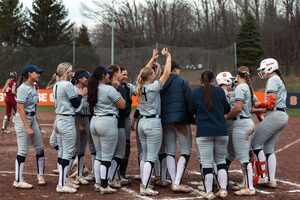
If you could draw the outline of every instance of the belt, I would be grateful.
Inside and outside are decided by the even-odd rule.
[[[233,117],[232,120],[234,121],[240,119],[250,119],[252,117],[248,117],[241,116],[237,117]]]
[[[161,118],[161,115],[152,115],[148,116],[142,115],[139,117],[144,119],[151,118]]]
[[[68,116],[75,117],[75,115],[65,114],[57,114],[63,116]]]
[[[25,114],[31,116],[35,116],[36,114],[36,112],[25,112]]]
[[[115,114],[108,114],[104,115],[94,115],[92,116],[101,117],[105,117],[107,116],[117,118],[119,117]]]
[[[286,112],[286,109],[284,108],[277,108],[277,107],[272,110],[274,111],[279,111]],[[270,110],[268,109],[268,111],[272,111]]]

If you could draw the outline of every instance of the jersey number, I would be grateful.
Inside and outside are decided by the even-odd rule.
[[[57,99],[57,90],[58,86],[57,85],[55,86],[54,99]]]

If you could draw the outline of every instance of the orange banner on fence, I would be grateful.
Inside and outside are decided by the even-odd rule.
[[[52,92],[52,90],[43,89],[39,89],[39,101],[38,105],[41,106],[54,106],[54,100]],[[5,95],[6,94],[2,93],[2,89],[0,89],[0,106],[6,105],[5,104]],[[264,92],[255,92],[255,94],[259,100],[259,101],[263,101],[264,99]],[[137,96],[132,96],[132,106],[138,106]]]

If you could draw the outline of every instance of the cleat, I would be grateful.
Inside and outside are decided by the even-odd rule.
[[[224,199],[226,198],[228,193],[226,189],[220,189],[216,194],[216,196],[221,198]]]
[[[57,169],[53,169],[52,172],[54,174],[59,174],[59,170]]]
[[[171,191],[183,193],[187,193],[191,192],[191,188],[188,186],[181,184],[180,185],[172,184],[171,189],[173,190]]]
[[[152,189],[153,188],[147,187],[149,188],[145,188],[142,186],[140,186],[140,193],[139,191],[140,195],[145,196],[154,196],[159,194],[159,192]]]
[[[273,188],[277,188],[277,181],[275,180],[271,180],[273,181],[269,181],[267,185],[268,187]]]
[[[268,182],[268,177],[264,177],[264,178],[259,177],[258,180],[258,182],[257,183],[261,185],[265,185],[268,184],[269,180]]]
[[[78,189],[80,186],[77,184],[75,184],[73,179],[69,178],[67,178],[66,185],[75,189]]]
[[[240,196],[254,196],[256,192],[255,193],[255,189],[252,190],[248,188],[244,188],[240,190],[234,192],[235,195]]]
[[[207,192],[209,193],[204,192],[202,195],[204,199],[206,199],[211,200],[215,198],[215,196],[213,192]]]
[[[117,190],[112,188],[109,186],[108,186],[105,188],[100,186],[99,190],[100,189],[99,193],[100,191],[100,194],[112,194],[117,192]]]
[[[44,175],[37,175],[38,185],[46,185],[46,181],[45,180]]]
[[[23,189],[32,189],[33,187],[34,186],[28,183],[23,180],[23,181],[18,182],[14,181],[13,186],[14,188]]]
[[[94,185],[94,191],[96,192],[100,192],[100,189],[101,185],[96,183]]]
[[[95,178],[93,174],[89,174],[89,175],[85,177],[87,181],[95,181]]]
[[[90,172],[89,171],[87,167],[84,167],[83,172],[83,173],[81,174],[86,175]]]
[[[112,188],[116,188],[117,189],[121,188],[121,183],[119,181],[115,180],[109,180],[108,183],[108,185],[112,187]]]
[[[129,185],[133,182],[129,179],[128,179],[121,177],[120,182],[121,186],[124,186]]]
[[[135,175],[134,178],[136,180],[141,180],[141,176],[139,175]]]
[[[66,185],[62,187],[57,185],[56,190],[56,192],[61,193],[73,193],[77,192],[77,189],[70,187]]]
[[[166,181],[159,180],[154,183],[157,185],[163,187],[168,187],[170,184],[170,182]]]
[[[80,184],[84,185],[88,185],[89,183],[84,176],[77,176],[76,178],[76,182],[77,180]]]

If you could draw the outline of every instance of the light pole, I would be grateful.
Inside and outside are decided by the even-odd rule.
[[[76,68],[75,66],[76,62],[75,64],[76,60],[76,35],[75,30],[76,32],[75,28],[75,24],[74,23],[73,30],[73,68],[75,69]]]
[[[112,25],[111,29],[112,27],[111,34],[111,64],[114,64],[114,27],[115,23],[114,20],[115,16],[114,12],[115,12],[114,4],[114,0],[112,2],[113,13],[112,16],[112,23],[111,27]]]

